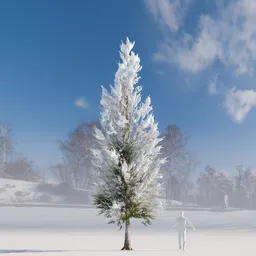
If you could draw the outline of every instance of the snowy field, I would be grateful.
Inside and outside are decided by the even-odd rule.
[[[187,216],[196,227],[197,231],[188,230],[187,252],[179,252],[177,249],[177,237],[175,232],[170,230],[170,226],[179,212],[165,212],[161,214],[151,227],[147,228],[142,225],[137,221],[133,221],[131,234],[132,244],[135,251],[129,252],[121,252],[120,249],[123,245],[124,231],[118,231],[114,225],[107,225],[105,220],[102,217],[96,216],[97,212],[91,209],[29,208],[2,207],[1,212],[0,225],[1,229],[0,236],[0,254],[13,255],[65,255],[69,256],[78,255],[93,255],[98,256],[102,255],[109,256],[130,254],[135,256],[140,255],[156,256],[167,255],[178,255],[183,254],[196,256],[201,255],[213,256],[230,255],[255,255],[256,249],[256,212],[250,211],[231,212],[225,213],[193,212],[186,212]]]

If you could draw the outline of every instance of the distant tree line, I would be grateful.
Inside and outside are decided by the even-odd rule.
[[[236,167],[232,175],[216,169],[210,166],[206,166],[203,172],[201,172],[196,180],[193,178],[196,171],[200,164],[196,153],[190,150],[188,146],[189,138],[185,136],[179,127],[175,125],[168,125],[162,134],[163,139],[162,144],[162,153],[167,159],[166,164],[162,167],[161,171],[163,178],[163,189],[162,197],[169,205],[174,201],[179,201],[185,205],[191,203],[207,207],[220,207],[224,206],[224,197],[227,193],[229,200],[229,206],[247,209],[256,209],[256,174],[253,169],[242,165]],[[81,122],[75,128],[69,132],[66,139],[58,142],[62,157],[62,162],[49,168],[49,170],[60,182],[75,188],[86,189],[90,189],[93,180],[92,171],[92,154],[90,149],[96,146],[95,139],[93,135],[94,127],[101,128],[98,121],[91,122]],[[5,123],[0,123],[0,177],[19,180],[44,182],[48,173],[39,172],[34,163],[24,156],[15,152],[15,144],[12,138],[11,132],[12,132],[11,126]]]
[[[41,178],[33,163],[24,156],[15,152],[14,142],[11,135],[11,125],[4,123],[0,123],[0,177],[3,178],[30,181],[37,181],[41,180]]]
[[[256,209],[256,173],[250,168],[246,168],[241,165],[236,167],[236,170],[234,176],[228,174],[217,170],[209,166],[206,167],[204,172],[201,173],[197,181],[196,185],[198,189],[194,199],[198,204],[206,206],[222,206],[224,203],[223,199],[225,194],[227,194],[229,199],[229,206],[234,207],[246,209]]]
[[[100,125],[98,121],[93,121],[91,122],[83,122],[77,125],[68,135],[66,140],[60,141],[58,142],[62,157],[62,162],[50,167],[51,171],[60,182],[69,184],[71,186],[78,188],[89,189],[92,181],[92,154],[90,149],[97,146],[93,134],[94,127],[100,128]],[[174,125],[169,125],[166,130],[162,135],[163,139],[162,146],[162,153],[167,159],[167,163],[161,171],[164,179],[164,195],[167,201],[176,200],[187,200],[189,194],[192,186],[190,179],[192,175],[199,163],[196,154],[187,149],[187,142],[188,138],[184,136],[180,129]]]
[[[161,170],[163,178],[163,189],[162,197],[169,205],[174,201],[179,201],[185,205],[191,203],[207,207],[224,207],[224,194],[228,195],[230,207],[247,208],[256,208],[256,175],[252,169],[243,167],[242,165],[237,167],[234,177],[226,173],[217,170],[210,166],[206,166],[203,172],[199,174],[198,179],[194,179],[195,173],[200,165],[197,154],[189,149],[189,138],[181,130],[177,125],[168,125],[162,134],[163,139],[162,144],[162,154],[166,157],[167,161]],[[75,188],[90,189],[93,180],[92,171],[92,154],[90,149],[96,146],[95,139],[93,135],[94,127],[101,128],[98,121],[91,122],[81,122],[70,132],[65,140],[58,142],[62,157],[62,162],[56,165],[50,167],[51,173],[61,182],[69,185]]]

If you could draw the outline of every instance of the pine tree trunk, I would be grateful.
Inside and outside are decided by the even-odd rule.
[[[133,250],[131,246],[130,233],[130,222],[128,222],[130,221],[126,222],[125,227],[125,234],[124,247],[120,250]]]

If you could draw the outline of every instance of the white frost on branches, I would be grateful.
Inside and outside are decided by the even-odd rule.
[[[151,100],[148,96],[144,103],[141,103],[141,86],[136,86],[140,78],[137,73],[142,69],[139,56],[132,51],[134,44],[127,39],[126,43],[122,43],[120,49],[120,55],[122,62],[118,64],[118,69],[115,75],[114,86],[110,86],[110,93],[102,85],[102,94],[101,103],[102,107],[101,118],[101,123],[102,129],[96,129],[95,136],[101,148],[92,150],[94,157],[94,161],[97,177],[96,184],[98,192],[108,193],[110,197],[114,196],[117,192],[118,188],[125,182],[129,187],[135,191],[133,200],[142,202],[151,203],[159,194],[161,188],[159,176],[159,171],[160,167],[165,161],[160,155],[161,146],[159,144],[161,140],[159,136],[158,125],[155,121],[152,111]],[[121,154],[126,146],[130,147],[132,153],[131,160],[128,164]],[[119,175],[113,176],[113,168],[120,168],[123,179],[121,179]],[[113,202],[113,210],[116,211],[122,202]]]

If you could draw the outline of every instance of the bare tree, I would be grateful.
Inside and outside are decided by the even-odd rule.
[[[254,172],[253,172],[251,168],[245,168],[244,166],[240,165],[236,167],[237,171],[237,174],[235,178],[236,182],[237,198],[239,206],[252,208],[253,206],[253,196],[256,192],[256,176]],[[246,201],[246,204],[242,203]]]
[[[27,159],[26,157],[19,155],[15,160],[11,161],[6,164],[5,177],[17,180],[32,181],[39,181],[40,179],[40,175],[34,170],[34,166],[32,162]]]
[[[225,194],[229,194],[232,192],[233,184],[232,182],[226,174],[215,169],[209,166],[206,166],[205,171],[201,173],[199,177],[197,182],[199,193],[198,203],[201,204],[209,206],[224,206],[224,202],[223,199]]]
[[[49,168],[50,172],[56,177],[59,182],[65,184],[69,184],[70,186],[71,182],[72,184],[71,179],[72,181],[71,176],[69,169],[68,169],[66,164],[56,164],[58,165],[54,165]]]
[[[200,163],[197,156],[195,152],[190,151],[185,153],[181,156],[181,160],[179,164],[178,170],[176,174],[177,179],[178,179],[180,191],[180,198],[183,203],[187,200],[188,195],[189,191],[193,185],[190,179],[193,173],[199,165]]]
[[[4,123],[0,124],[0,174],[2,177],[6,169],[7,159],[10,155],[13,149],[13,143],[10,135],[11,129],[10,125],[8,125]]]
[[[177,175],[178,166],[184,154],[188,139],[182,132],[180,128],[175,125],[169,125],[166,129],[162,135],[163,136],[163,140],[162,144],[163,150],[162,149],[163,154],[167,159],[167,163],[163,166],[162,170],[165,182],[166,197],[166,201],[169,202],[173,197],[174,190],[173,185],[174,187],[176,183],[175,180],[176,173]]]
[[[59,142],[63,158],[63,166],[59,165],[57,173],[60,175],[61,174],[61,179],[73,185],[77,188],[84,188],[88,187],[89,182],[91,174],[92,163],[91,160],[92,157],[90,149],[95,146],[95,139],[93,135],[93,131],[95,126],[99,127],[99,122],[96,121],[92,122],[84,122],[80,123],[77,127],[68,134],[68,138],[64,141]],[[56,166],[55,171],[56,173]]]
[[[46,183],[47,181],[48,176],[49,174],[50,168],[41,168],[43,169],[39,169],[39,171],[37,172],[39,172],[43,183]]]

